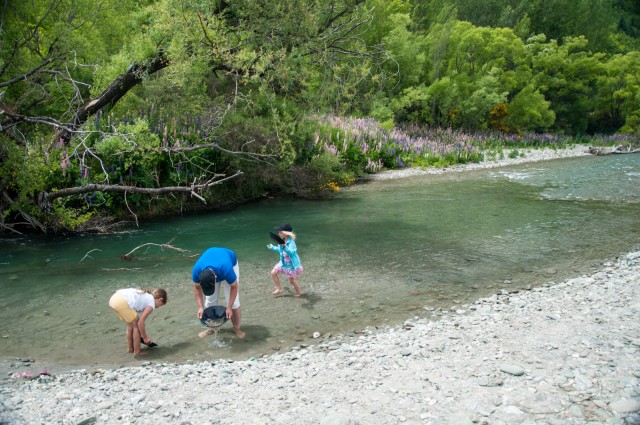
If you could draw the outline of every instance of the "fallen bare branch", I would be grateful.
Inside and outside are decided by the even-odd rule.
[[[85,254],[85,256],[79,261],[81,262],[86,258],[88,257],[92,259],[93,259],[89,254],[95,251],[102,251],[99,249],[93,249],[91,250]]]
[[[15,229],[11,226],[5,225],[4,223],[0,223],[0,227],[7,230],[15,233],[19,235],[22,235],[22,233]]]
[[[139,268],[116,268],[114,269],[104,268],[99,269],[102,271],[140,271],[143,269]]]
[[[162,249],[169,249],[174,250],[178,252],[185,253],[190,253],[191,251],[184,249],[175,247],[167,243],[165,244],[148,243],[144,243],[144,244],[138,246],[132,250],[128,253],[121,256],[120,258],[124,260],[130,260],[132,259],[131,254],[137,250],[143,247],[148,246],[156,246],[161,248]]]
[[[134,216],[136,227],[139,227],[137,215],[133,212],[129,206],[126,196],[127,194],[127,192],[124,193],[124,198],[125,204],[130,213]]]
[[[150,195],[158,195],[170,193],[191,193],[205,189],[241,175],[241,170],[232,175],[216,180],[214,179],[225,176],[224,174],[215,174],[211,180],[201,184],[193,184],[190,186],[174,186],[155,188],[101,184],[91,184],[69,188],[65,188],[51,193],[45,192],[41,193],[38,200],[40,208],[47,210],[49,209],[53,200],[57,198],[93,192],[101,192],[138,193]],[[204,201],[204,197],[200,200]]]

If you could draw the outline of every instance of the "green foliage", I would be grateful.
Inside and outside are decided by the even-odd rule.
[[[577,140],[573,135],[621,132],[638,135],[640,126],[640,9],[631,0],[609,1],[587,0],[513,1],[436,0],[427,2],[368,0],[282,0],[194,1],[164,0],[142,1],[34,0],[12,3],[3,16],[0,44],[0,127],[2,188],[13,203],[3,204],[3,216],[18,220],[20,213],[53,228],[90,228],[92,220],[127,215],[130,208],[141,217],[200,208],[195,199],[181,193],[159,198],[130,193],[125,197],[114,193],[88,193],[61,198],[46,212],[37,202],[43,193],[95,183],[151,188],[181,186],[242,170],[242,177],[204,192],[210,205],[238,202],[272,193],[292,193],[322,197],[359,175],[387,168],[434,165],[443,166],[481,159],[483,148],[499,156],[505,146],[516,151],[523,146],[555,146]],[[135,75],[141,82],[90,117],[72,140],[53,141],[55,132],[74,117],[82,117],[82,108],[108,87],[117,88],[127,72],[162,57],[169,64],[158,73]],[[543,131],[566,135],[561,137],[533,133]]]
[[[409,87],[399,96],[392,99],[390,106],[394,113],[396,121],[402,123],[409,123],[422,124],[431,122],[430,111],[430,102],[429,90],[426,86]]]
[[[0,149],[2,160],[0,167],[0,174],[2,178],[0,185],[6,193],[16,194],[9,207],[2,211],[4,219],[10,221],[14,217],[44,226],[43,230],[49,229],[55,231],[63,229],[75,228],[89,219],[92,213],[77,214],[74,209],[63,206],[62,200],[55,204],[50,212],[42,211],[38,206],[39,197],[43,192],[52,190],[77,176],[77,169],[71,166],[66,153],[56,150],[46,153],[36,148],[22,147],[4,137],[0,137]],[[73,200],[69,200],[69,205],[73,204]]]
[[[389,17],[389,22],[392,28],[383,39],[383,45],[385,49],[393,58],[393,62],[386,62],[388,70],[396,75],[394,83],[394,91],[398,92],[405,88],[420,84],[422,78],[425,72],[426,56],[426,42],[424,37],[414,33],[409,30],[411,23],[409,15],[400,14],[396,14]]]
[[[514,159],[520,157],[521,155],[524,156],[524,153],[521,153],[517,150],[519,149],[515,149],[511,151],[510,151],[508,156],[510,159]]]
[[[66,204],[69,204],[63,200],[58,200],[52,205],[51,226],[56,229],[80,229],[87,224],[94,214],[92,211],[87,211],[88,207],[77,209]]]
[[[637,47],[638,28],[640,27],[637,17],[640,12],[632,0],[614,1],[586,0],[571,1],[565,0],[531,1],[517,0],[483,0],[481,3],[475,0],[439,0],[427,2],[416,2],[414,17],[423,30],[436,21],[440,11],[447,8],[455,9],[458,20],[471,22],[474,26],[493,27],[507,27],[515,29],[519,36],[526,38],[533,34],[546,34],[549,39],[560,40],[567,36],[583,36],[590,41],[590,50],[599,51],[616,48],[632,50]]]
[[[463,128],[471,130],[482,129],[487,129],[488,117],[495,106],[505,101],[506,93],[497,93],[492,91],[486,87],[481,87],[476,90],[467,98],[460,102],[461,112],[455,121]]]
[[[70,107],[77,107],[85,101],[78,95],[86,95],[92,82],[94,68],[109,60],[109,56],[118,52],[130,29],[126,19],[122,19],[133,7],[134,3],[128,0],[105,0],[97,8],[95,3],[87,0],[74,1],[64,0],[53,2],[46,0],[35,0],[26,2],[12,2],[3,14],[2,33],[0,40],[0,81],[14,81],[6,89],[3,101],[13,112],[58,117],[67,115]],[[23,133],[29,135],[32,127],[24,126]]]
[[[624,126],[624,132],[627,132],[633,128],[633,124],[629,125],[627,121],[633,122],[640,108],[640,52],[631,52],[624,55],[614,55],[604,64],[604,72],[597,78],[597,97],[598,107],[592,117],[593,121],[592,125],[596,128],[603,128],[610,132]]]
[[[0,174],[2,177],[2,187],[9,191],[18,195],[11,207],[11,211],[17,211],[25,209],[34,212],[32,204],[38,193],[44,189],[44,180],[47,170],[42,154],[35,149],[30,149],[22,147],[4,137],[0,137],[0,150],[3,161],[0,164]]]
[[[553,125],[555,118],[555,114],[550,108],[550,102],[546,101],[542,94],[531,86],[527,86],[517,94],[508,105],[509,114],[508,123],[510,129],[520,132],[543,131],[549,128]]]

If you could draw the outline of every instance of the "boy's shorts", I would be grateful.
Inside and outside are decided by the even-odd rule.
[[[113,309],[120,318],[122,320],[128,323],[132,322],[137,316],[137,314],[128,304],[125,298],[120,295],[116,293],[111,298],[109,302],[109,306]]]

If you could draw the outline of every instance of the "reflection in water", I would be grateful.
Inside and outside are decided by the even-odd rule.
[[[286,349],[294,345],[314,343],[313,333],[340,335],[374,325],[396,324],[413,316],[424,315],[437,308],[453,308],[503,288],[520,288],[552,282],[587,272],[604,260],[636,247],[640,238],[640,225],[637,219],[640,208],[640,156],[590,157],[523,165],[506,169],[372,182],[342,191],[331,201],[267,200],[226,212],[166,220],[109,236],[4,238],[0,252],[0,356],[25,357],[76,365],[129,363],[132,358],[124,352],[124,325],[106,305],[114,290],[125,287],[166,288],[169,294],[168,304],[147,319],[148,334],[161,346],[150,350],[143,360],[177,361],[248,357]],[[217,336],[197,338],[203,327],[197,319],[190,272],[196,257],[209,246],[226,246],[238,252],[245,340],[236,339],[230,324],[223,326]],[[283,296],[271,297],[273,283],[269,273],[278,258],[266,248],[272,227],[285,222],[292,222],[305,272],[300,279],[304,295],[298,300],[285,280]],[[120,258],[142,244],[155,244],[136,250],[128,261]],[[163,249],[157,245],[168,243],[187,252]]]

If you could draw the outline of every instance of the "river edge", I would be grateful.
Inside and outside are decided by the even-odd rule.
[[[387,170],[376,173],[363,176],[360,180],[362,181],[383,180],[401,178],[423,175],[436,175],[469,171],[474,170],[496,168],[526,163],[584,156],[590,156],[590,147],[585,145],[573,145],[565,148],[549,148],[507,149],[503,150],[502,155],[497,157],[486,155],[482,162],[476,163],[459,164],[452,166],[443,168],[431,167],[422,167],[408,168],[396,170]],[[519,154],[511,158],[508,156],[513,152],[517,152]]]
[[[435,319],[415,318],[400,325],[381,329],[367,328],[362,335],[318,340],[314,345],[301,345],[288,352],[242,361],[195,362],[182,364],[145,362],[141,366],[116,369],[81,369],[55,376],[14,382],[1,388],[0,423],[22,424],[43,423],[81,424],[99,423],[112,424],[200,423],[225,424],[541,424],[640,424],[640,284],[640,250],[604,263],[597,272],[525,291],[504,291],[473,303],[433,313]]]
[[[361,336],[340,336],[291,350],[249,361],[223,361],[180,364],[141,362],[141,366],[110,369],[59,370],[35,380],[9,379],[4,372],[0,399],[0,423],[78,423],[88,420],[98,423],[200,422],[204,417],[214,423],[345,423],[344,418],[356,423],[533,423],[532,418],[547,418],[550,423],[624,423],[622,417],[632,418],[638,407],[638,359],[638,339],[638,326],[627,323],[627,316],[638,317],[638,263],[640,253],[635,252],[614,263],[605,263],[599,272],[520,294],[505,293],[434,315],[440,320],[419,319],[382,330],[370,328]],[[378,178],[399,178],[420,173],[436,174],[589,154],[585,146],[563,150],[534,150],[522,157],[454,167],[443,170],[408,170],[380,173]],[[540,400],[556,413],[547,417],[511,397],[522,390],[522,399]],[[599,311],[611,320],[598,319],[594,325],[581,322],[584,303],[594,315]],[[624,368],[623,386],[612,382],[607,373],[611,367]],[[561,383],[556,382],[557,373],[546,374],[549,362],[567,378]],[[573,391],[576,399],[558,404],[559,390],[564,394]],[[557,338],[545,330],[549,321],[564,337]],[[603,327],[616,331],[617,339],[605,339]],[[603,357],[607,358],[584,366],[593,355]],[[605,305],[588,291],[607,296]],[[240,401],[249,396],[254,407],[249,408]],[[234,396],[222,399],[216,387]],[[577,331],[581,337],[568,346],[566,338],[574,338]],[[493,399],[482,398],[487,391],[497,393]],[[569,313],[574,322],[566,324],[563,315]],[[543,314],[550,308],[558,318]],[[627,331],[621,336],[618,331],[623,325]]]

